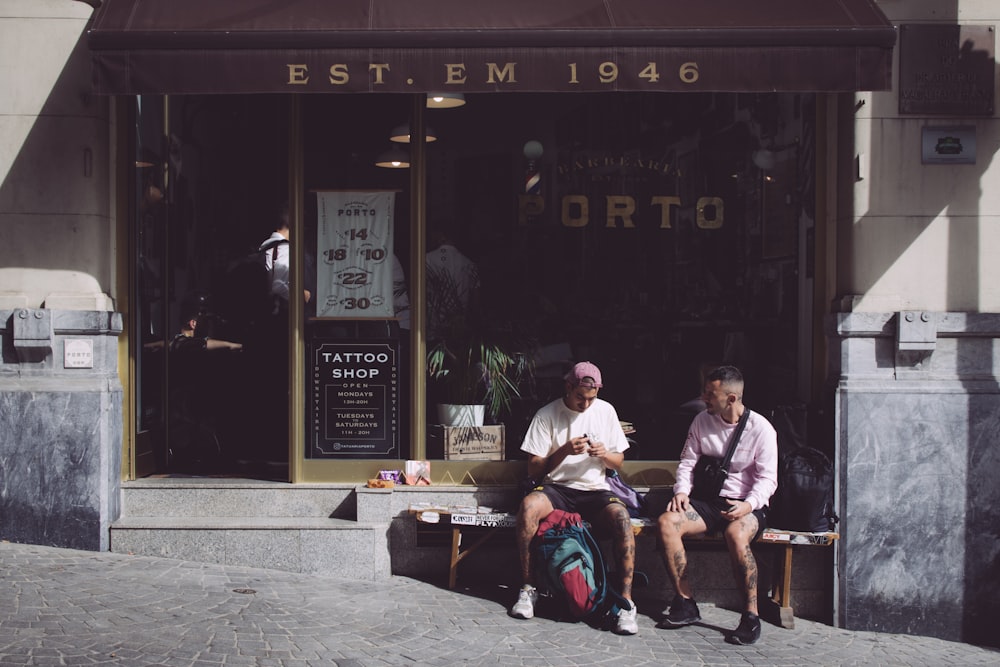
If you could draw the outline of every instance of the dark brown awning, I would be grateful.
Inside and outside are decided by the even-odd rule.
[[[89,32],[96,90],[102,94],[319,92],[724,91],[841,91],[890,89],[895,28],[871,0],[103,0]]]

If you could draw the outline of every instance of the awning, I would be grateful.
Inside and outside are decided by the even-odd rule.
[[[96,91],[101,94],[332,92],[399,92],[788,91],[889,90],[896,30],[871,0],[102,0],[89,31]]]

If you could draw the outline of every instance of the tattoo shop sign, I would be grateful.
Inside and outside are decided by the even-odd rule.
[[[399,341],[390,340],[376,343],[353,343],[314,341],[311,347],[312,379],[310,390],[311,422],[311,458],[348,458],[354,456],[369,458],[395,458],[398,452],[399,432]]]

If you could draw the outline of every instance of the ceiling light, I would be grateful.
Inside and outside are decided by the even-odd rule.
[[[461,106],[465,104],[464,94],[460,93],[427,93],[427,101],[426,106],[429,108],[453,108]]]
[[[398,146],[393,146],[392,148],[382,153],[376,158],[375,165],[379,167],[399,169],[410,168],[410,158],[409,153]]]
[[[395,127],[391,133],[390,140],[399,143],[410,143],[411,137],[409,125],[403,124]],[[436,133],[429,127],[425,125],[425,141],[429,143],[437,140]]]

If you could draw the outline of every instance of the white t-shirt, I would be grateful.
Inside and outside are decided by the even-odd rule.
[[[609,452],[624,452],[629,446],[616,411],[610,403],[598,398],[583,412],[577,412],[568,408],[561,397],[544,406],[536,413],[527,430],[521,450],[536,456],[547,457],[572,438],[588,435],[594,440],[603,443]],[[581,490],[608,490],[603,460],[584,453],[568,456],[546,476],[546,481]]]
[[[442,328],[452,318],[462,314],[468,308],[472,295],[480,286],[478,271],[475,264],[452,245],[444,244],[426,254],[427,286],[427,311],[429,336],[434,339]]]
[[[400,328],[406,330],[411,329],[410,307],[404,271],[401,263],[397,256],[393,255],[393,292],[394,314],[398,319]]]
[[[289,298],[289,243],[280,243],[273,248],[267,250],[265,254],[265,266],[271,273],[271,293],[281,298],[287,302]],[[280,241],[286,238],[276,231],[261,245],[261,251],[272,241]]]

